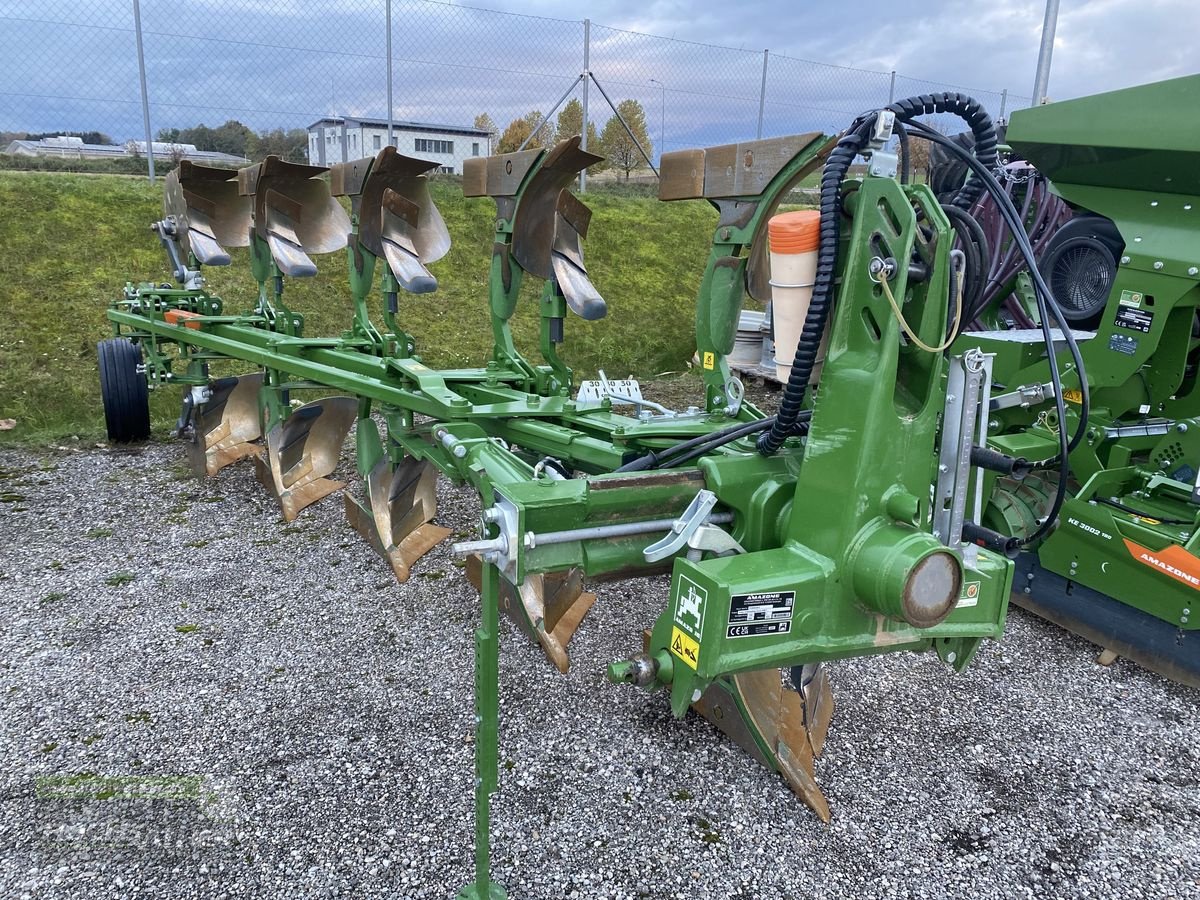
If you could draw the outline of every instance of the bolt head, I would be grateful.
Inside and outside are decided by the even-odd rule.
[[[1188,275],[1193,276],[1200,274],[1200,268],[1194,266],[1190,266],[1187,271]]]
[[[1163,269],[1164,265],[1163,261],[1155,261],[1152,267],[1156,270],[1160,270]]]

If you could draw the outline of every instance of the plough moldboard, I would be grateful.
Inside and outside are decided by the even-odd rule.
[[[138,379],[185,389],[180,427],[199,475],[250,457],[288,520],[345,485],[335,477],[343,442],[353,428],[361,491],[345,492],[346,516],[403,581],[418,558],[448,535],[437,523],[435,480],[440,476],[475,487],[484,505],[480,538],[455,545],[483,599],[476,644],[477,876],[461,897],[504,896],[489,874],[489,799],[498,783],[498,615],[503,610],[565,672],[572,633],[596,599],[584,582],[671,572],[671,589],[653,629],[629,634],[630,656],[609,665],[610,680],[666,691],[676,717],[693,708],[783,779],[824,820],[831,812],[813,774],[834,707],[822,662],[854,656],[929,649],[960,671],[983,639],[1001,635],[1014,567],[1004,552],[963,539],[981,484],[968,460],[986,395],[985,359],[979,352],[931,353],[900,334],[902,326],[929,346],[941,345],[952,322],[957,288],[950,221],[926,185],[901,183],[888,145],[893,113],[862,119],[840,138],[816,133],[663,155],[661,198],[710,202],[720,214],[697,300],[696,341],[706,393],[701,407],[680,414],[639,399],[633,412],[602,388],[576,398],[576,378],[557,353],[569,314],[594,321],[608,310],[583,261],[590,212],[568,187],[596,159],[574,137],[549,148],[468,161],[463,193],[494,200],[497,212],[488,291],[494,350],[481,367],[435,371],[420,362],[418,337],[403,329],[401,295],[435,290],[431,267],[451,243],[425,180],[434,163],[404,157],[393,149],[327,170],[270,159],[235,174],[184,163],[168,176],[164,219],[156,225],[179,285],[131,284],[108,312],[117,334],[104,351],[119,362],[102,380],[110,431],[127,439],[147,436],[139,398],[123,388]],[[822,254],[804,341],[829,330],[829,351],[814,402],[801,353],[777,417],[766,417],[747,401],[727,365],[744,296],[768,290],[766,224],[793,185],[824,165],[822,217]],[[345,249],[355,312],[344,333],[329,337],[306,337],[303,316],[287,306],[286,280],[316,276],[315,256]],[[247,246],[259,296],[254,309],[235,314],[204,288],[202,266],[229,264],[229,246]],[[542,278],[538,356],[517,349],[510,326],[524,277]],[[238,360],[252,371],[238,379],[211,377],[212,362]],[[860,152],[872,160],[865,178],[846,180],[848,163]],[[836,277],[841,280],[836,308],[821,297]],[[940,98],[937,111],[962,111],[963,101]],[[991,121],[971,120],[984,142]],[[379,290],[381,322],[368,315]],[[888,306],[894,296],[903,301],[903,318]]]

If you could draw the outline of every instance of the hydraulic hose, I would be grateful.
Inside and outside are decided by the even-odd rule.
[[[840,139],[825,163],[820,186],[820,210],[819,243],[814,287],[788,379],[774,423],[756,442],[757,450],[764,455],[774,454],[793,433],[801,411],[830,309],[840,233],[841,207],[841,187],[852,162],[866,145],[872,116],[861,117]]]
[[[994,125],[990,116],[982,105],[971,97],[955,92],[941,92],[936,94],[915,96],[891,103],[887,108],[895,113],[902,126],[912,122],[917,116],[933,114],[953,114],[964,120],[975,137],[974,156],[980,164],[991,171],[998,163],[998,141]],[[985,186],[978,180],[969,177],[951,202],[964,210],[969,209],[982,194]]]
[[[983,291],[987,275],[984,261],[988,258],[989,250],[987,238],[979,222],[968,212],[957,206],[951,205],[942,207],[955,229],[967,260],[966,270],[968,274],[966,296],[964,302],[964,323],[974,320],[982,310]]]
[[[814,288],[789,376],[774,424],[755,444],[762,455],[773,455],[795,431],[833,299],[833,283],[836,271],[841,212],[841,186],[854,159],[866,146],[877,113],[873,111],[859,116],[838,142],[825,163],[820,186],[820,225],[818,255]],[[990,170],[998,162],[996,133],[991,118],[977,101],[955,91],[903,99],[888,106],[903,128],[917,116],[929,114],[955,114],[967,123],[975,138],[975,153],[981,165]],[[950,203],[964,210],[969,209],[983,192],[985,186],[977,179],[969,178]]]
[[[1059,423],[1059,456],[1041,465],[1047,466],[1056,463],[1060,466],[1060,474],[1051,506],[1041,524],[1034,533],[1021,539],[1020,546],[1026,546],[1035,543],[1048,534],[1055,524],[1065,499],[1070,472],[1069,455],[1082,439],[1086,431],[1090,407],[1089,389],[1080,351],[1058,304],[1037,268],[1035,256],[1024,224],[1004,189],[990,172],[974,158],[955,147],[944,136],[915,122],[918,134],[929,140],[943,145],[962,158],[996,200],[998,209],[1010,228],[1013,239],[1024,258],[1035,287],[1035,293],[1051,379],[1055,387],[1055,405]],[[1057,321],[1071,354],[1081,388],[1079,423],[1074,437],[1069,440],[1065,430],[1066,417],[1062,386],[1050,325],[1052,318]]]

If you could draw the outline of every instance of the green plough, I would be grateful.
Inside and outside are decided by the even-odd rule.
[[[469,161],[462,185],[467,196],[493,198],[497,209],[487,300],[495,346],[480,367],[435,371],[420,362],[418,337],[404,329],[401,297],[437,288],[431,267],[451,240],[425,183],[431,164],[385,149],[377,156],[325,169],[268,159],[235,175],[184,163],[168,177],[164,220],[156,224],[179,286],[130,285],[108,312],[116,337],[101,344],[103,398],[111,437],[120,441],[147,437],[144,387],[182,386],[185,404],[179,425],[199,474],[251,457],[287,519],[345,485],[335,475],[344,439],[353,428],[362,493],[346,492],[347,517],[404,581],[412,564],[447,534],[436,523],[435,481],[439,475],[476,488],[484,507],[479,537],[456,545],[481,588],[482,618],[476,634],[476,878],[459,896],[503,897],[489,873],[489,800],[498,785],[498,616],[503,610],[565,671],[572,633],[594,600],[584,583],[670,572],[672,587],[651,630],[630,632],[630,655],[609,665],[610,680],[665,691],[676,717],[694,708],[784,780],[824,820],[831,811],[813,775],[834,707],[822,662],[899,651],[933,651],[956,671],[965,668],[982,641],[1002,634],[1012,582],[1011,542],[982,522],[991,482],[974,456],[987,432],[994,358],[983,342],[962,336],[951,352],[936,352],[960,327],[963,262],[946,209],[926,185],[903,183],[890,147],[894,131],[926,112],[960,115],[972,126],[981,160],[996,148],[990,119],[972,100],[952,94],[906,100],[859,118],[843,136],[809,134],[664,155],[662,199],[711,203],[720,214],[697,302],[696,339],[705,393],[697,409],[678,413],[605,382],[580,385],[558,352],[569,322],[582,328],[608,311],[583,262],[590,213],[568,187],[595,159],[575,137],[550,148]],[[764,299],[770,287],[766,224],[794,185],[822,166],[821,239],[813,297],[780,412],[768,418],[746,400],[727,363],[745,293]],[[287,279],[316,276],[315,255],[342,250],[348,255],[355,314],[340,336],[308,337],[302,315],[285,305]],[[229,246],[248,246],[259,297],[254,308],[236,313],[204,289],[202,266],[229,264]],[[539,343],[533,356],[516,347],[510,325],[525,277],[541,278]],[[815,347],[828,327],[828,353],[815,392],[807,389]],[[235,360],[252,370],[238,379],[212,377],[210,365]],[[965,209],[983,188],[971,181],[950,204]],[[849,166],[860,153],[869,159],[864,177],[848,178]],[[378,291],[381,320],[368,315]]]

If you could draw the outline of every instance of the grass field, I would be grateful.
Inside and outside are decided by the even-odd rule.
[[[90,440],[104,436],[96,376],[95,343],[111,333],[103,312],[127,281],[168,280],[165,256],[148,226],[161,215],[161,185],[121,176],[0,171],[0,419],[16,419],[16,428],[0,432],[0,442],[37,442],[70,438]],[[585,198],[594,213],[585,250],[591,277],[610,305],[608,318],[591,324],[570,316],[563,356],[585,378],[602,366],[614,378],[633,373],[641,377],[685,369],[694,349],[694,302],[717,215],[701,202],[667,203],[617,190],[589,192]],[[434,195],[455,243],[447,257],[432,267],[441,284],[436,294],[401,298],[401,322],[419,341],[418,353],[433,367],[479,363],[490,350],[486,286],[495,205],[488,199],[465,200],[453,178],[435,182]],[[316,258],[322,272],[313,280],[289,282],[285,300],[305,316],[307,334],[336,334],[348,326],[351,308],[344,252]],[[235,250],[232,267],[206,270],[210,290],[224,298],[228,311],[250,308],[256,295],[245,250]],[[514,323],[520,345],[536,358],[536,298],[541,282],[531,278]],[[154,427],[162,429],[178,415],[178,395],[174,390],[160,391],[153,399]]]

